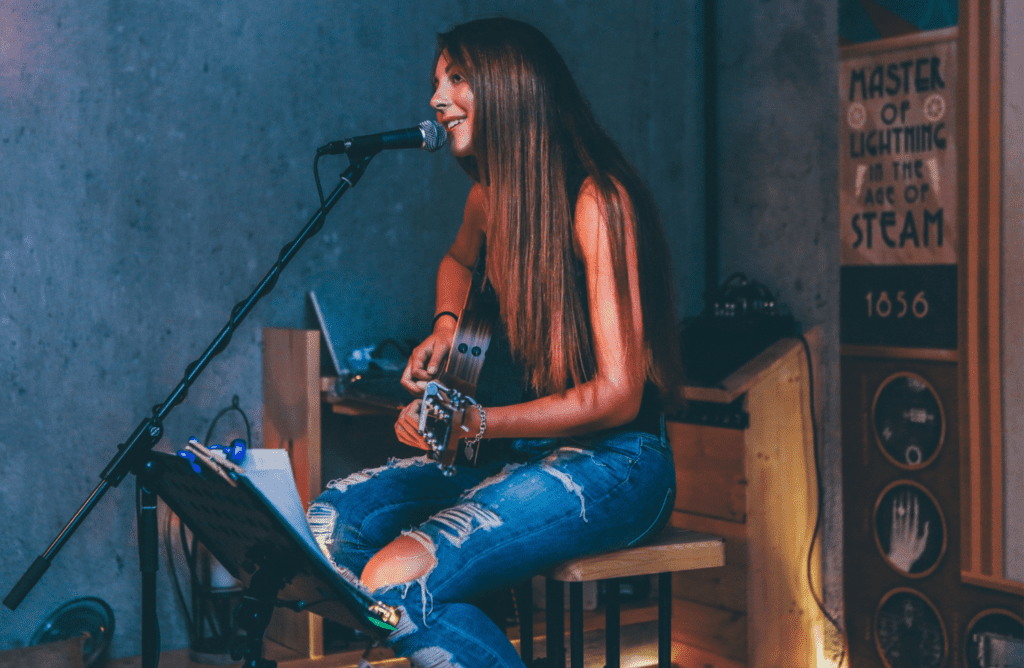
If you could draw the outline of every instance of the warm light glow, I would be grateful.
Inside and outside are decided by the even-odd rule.
[[[824,620],[819,620],[813,628],[816,668],[839,668],[839,658],[838,654],[842,646],[842,640],[836,630]]]
[[[719,656],[713,653],[683,644],[673,643],[671,654],[671,665],[683,668],[705,668],[710,665],[716,668],[744,668],[744,663]],[[656,665],[656,655],[645,665]]]
[[[652,648],[651,646],[636,649],[622,655],[620,661],[621,668],[645,668],[657,664],[657,647],[655,644]]]

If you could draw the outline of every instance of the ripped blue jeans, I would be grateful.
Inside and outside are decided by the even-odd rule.
[[[424,456],[392,461],[380,468],[363,471],[335,481],[311,504],[307,514],[313,534],[336,568],[353,584],[371,557],[400,534],[412,537],[434,554],[437,564],[418,580],[373,591],[371,596],[400,610],[400,623],[387,641],[397,655],[407,657],[415,668],[480,668],[494,666],[524,668],[524,664],[504,633],[478,608],[465,602],[487,592],[508,588],[562,561],[636,544],[660,530],[668,520],[675,498],[675,477],[671,451],[663,430],[661,438],[642,432],[622,432],[597,438],[516,440],[512,446],[519,463],[496,461],[473,468],[459,468],[455,476],[445,477],[436,463]]]

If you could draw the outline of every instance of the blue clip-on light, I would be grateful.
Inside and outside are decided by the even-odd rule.
[[[196,459],[195,454],[186,450],[178,450],[177,455],[190,462],[191,466],[195,473],[200,474],[201,470],[200,466],[196,463]]]
[[[229,447],[224,449],[225,453],[230,460],[237,464],[241,464],[245,457],[246,453],[246,442],[242,439],[234,439]]]

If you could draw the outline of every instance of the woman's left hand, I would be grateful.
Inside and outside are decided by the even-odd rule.
[[[421,450],[429,451],[430,447],[419,433],[420,410],[422,406],[422,399],[417,399],[408,404],[401,412],[395,425],[395,430],[397,438],[403,443]]]

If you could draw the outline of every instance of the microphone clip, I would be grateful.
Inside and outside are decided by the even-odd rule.
[[[316,152],[318,156],[347,154],[353,146],[353,139],[350,138],[331,142],[318,148]]]

